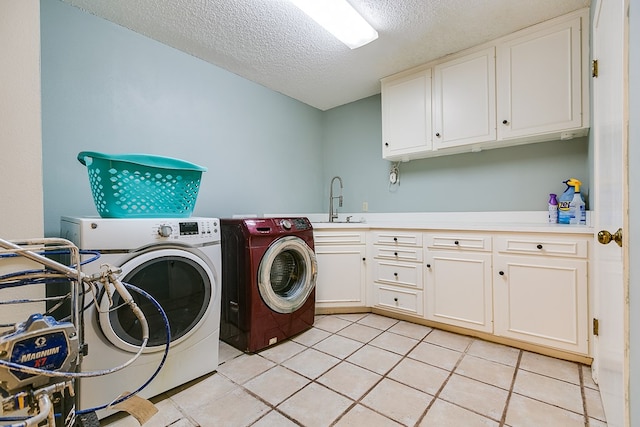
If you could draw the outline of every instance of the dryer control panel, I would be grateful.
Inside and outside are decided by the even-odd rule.
[[[297,217],[295,218],[268,218],[234,219],[224,219],[225,223],[230,224],[237,224],[246,229],[249,234],[258,235],[279,235],[308,230],[312,230],[311,222],[305,217]]]

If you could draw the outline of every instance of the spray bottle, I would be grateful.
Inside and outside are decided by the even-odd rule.
[[[570,224],[577,224],[586,225],[586,216],[585,203],[581,196],[580,189],[581,182],[575,178],[571,178],[567,184],[574,187],[574,194],[569,206],[570,206]]]
[[[572,178],[564,182],[568,187],[558,200],[558,222],[561,224],[586,224],[586,217],[585,204],[580,193],[580,188],[581,182],[574,178]]]
[[[548,222],[554,224],[558,222],[558,206],[557,195],[552,193],[552,194],[548,195],[550,196],[548,203]]]
[[[570,204],[573,199],[575,191],[574,186],[568,183],[572,180],[562,181],[568,186],[564,192],[558,199],[558,224],[570,224],[571,215],[570,208]]]

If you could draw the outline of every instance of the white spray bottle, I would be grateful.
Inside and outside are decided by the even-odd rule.
[[[575,178],[571,178],[567,183],[569,186],[573,186],[575,190],[573,198],[569,205],[570,209],[570,224],[575,224],[586,225],[586,210],[585,203],[581,196],[580,189],[581,182]]]

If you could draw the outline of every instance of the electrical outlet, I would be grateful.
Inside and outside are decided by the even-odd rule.
[[[364,201],[362,204],[362,211],[364,212],[368,212],[368,202]]]
[[[389,181],[391,185],[394,185],[399,183],[399,163],[397,163],[393,165],[392,166],[389,173]]]

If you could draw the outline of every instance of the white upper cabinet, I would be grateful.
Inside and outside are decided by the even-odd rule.
[[[588,36],[589,20],[587,8],[528,28],[499,39],[382,80],[383,158],[390,160],[408,160],[537,142],[567,139],[587,135],[589,126]]]
[[[431,139],[431,69],[421,71],[421,72],[382,83],[383,139],[383,157],[404,157],[416,152],[432,150]]]
[[[582,82],[582,57],[583,41],[581,35],[583,17],[578,16],[566,21],[553,24],[521,36],[504,41],[497,46],[497,61],[498,101],[497,105],[498,131],[498,139],[504,139],[558,132],[567,132],[563,137],[570,137],[573,130],[578,130],[588,125],[588,103],[582,104],[589,98],[583,94],[583,86],[588,86],[588,81]]]
[[[434,116],[433,145],[434,150],[450,147],[495,140],[496,136],[495,48],[491,47],[471,54],[436,65],[434,69],[433,118]]]

